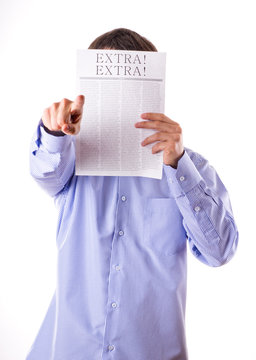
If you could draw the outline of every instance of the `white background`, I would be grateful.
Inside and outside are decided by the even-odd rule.
[[[46,311],[55,286],[56,253],[55,238],[57,215],[52,199],[42,191],[30,176],[28,162],[30,140],[44,108],[65,97],[72,99],[76,96],[75,79],[76,48],[86,48],[100,34],[118,27],[124,27],[134,30],[152,41],[159,51],[167,51],[166,115],[181,124],[184,134],[184,144],[206,157],[215,168],[228,189],[240,235],[239,249],[231,262],[219,268],[211,268],[199,263],[189,252],[188,261],[187,339],[191,360],[255,360],[256,286],[256,250],[255,227],[256,222],[255,135],[256,56],[255,52],[256,16],[255,1],[218,0],[212,1],[129,1],[125,4],[119,0],[97,1],[58,1],[0,0],[0,32],[1,142],[1,205],[0,252],[0,360],[20,360],[24,358],[36,335]]]

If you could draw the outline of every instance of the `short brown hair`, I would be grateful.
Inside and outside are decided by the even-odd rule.
[[[88,49],[105,49],[126,50],[149,51],[157,51],[156,47],[147,39],[134,31],[124,28],[118,28],[111,31],[105,33],[96,38],[90,45]]]

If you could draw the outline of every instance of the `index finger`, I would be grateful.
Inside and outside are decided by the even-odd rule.
[[[150,113],[145,113],[141,114],[141,118],[149,120],[156,120],[170,123],[174,125],[178,125],[178,123],[172,120],[165,115],[161,113],[156,113],[148,112]]]
[[[79,111],[81,112],[83,108],[85,98],[84,95],[78,95],[74,101],[71,106],[71,112],[75,110]]]

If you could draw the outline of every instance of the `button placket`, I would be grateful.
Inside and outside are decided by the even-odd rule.
[[[116,335],[116,325],[115,325],[117,318],[116,318],[119,314],[120,298],[122,283],[122,277],[120,272],[123,265],[119,263],[122,252],[122,244],[124,239],[122,238],[125,234],[126,230],[125,226],[126,226],[128,217],[127,206],[127,197],[123,191],[122,192],[122,187],[126,188],[125,179],[118,177],[118,188],[119,200],[117,203],[116,215],[115,224],[115,235],[113,238],[113,242],[111,254],[111,264],[112,271],[110,271],[109,276],[108,307],[105,325],[104,344],[105,349],[107,349],[103,358],[108,360],[107,353],[117,349],[116,348],[117,344],[113,344],[112,342]]]

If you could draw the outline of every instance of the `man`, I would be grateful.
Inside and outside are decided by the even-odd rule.
[[[186,267],[186,245],[188,241],[192,253],[198,260],[210,266],[219,266],[229,261],[237,248],[238,236],[227,191],[215,170],[203,156],[183,146],[181,126],[163,114],[153,113],[144,113],[134,127],[154,129],[154,134],[144,139],[141,145],[152,144],[152,153],[163,151],[163,176],[161,180],[141,177],[79,176],[74,175],[75,157],[75,137],[79,132],[84,103],[86,112],[86,96],[77,96],[75,102],[65,99],[45,109],[32,142],[30,157],[32,176],[55,200],[59,213],[57,232],[58,261],[57,286],[45,318],[26,360],[97,360],[104,359],[127,360],[187,360],[187,353],[185,335]],[[89,48],[102,49],[157,51],[153,44],[133,31],[121,28],[102,35],[95,40]]]

